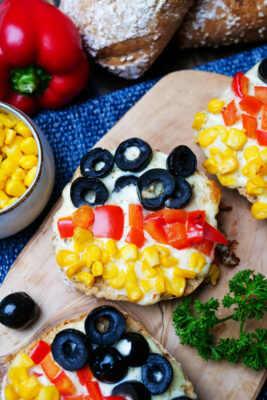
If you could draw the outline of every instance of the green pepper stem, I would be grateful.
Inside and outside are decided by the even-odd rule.
[[[26,97],[34,96],[38,96],[42,95],[47,88],[52,77],[42,68],[33,64],[28,66],[15,68],[11,70],[11,83],[13,91]]]

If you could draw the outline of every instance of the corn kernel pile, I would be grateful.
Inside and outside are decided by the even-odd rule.
[[[33,181],[36,173],[38,161],[38,151],[36,143],[29,128],[21,121],[11,115],[2,112],[0,115],[0,210],[4,209],[12,204],[21,197]]]

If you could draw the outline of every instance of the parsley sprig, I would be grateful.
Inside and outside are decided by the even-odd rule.
[[[193,301],[191,297],[185,298],[174,311],[173,316],[173,323],[176,333],[180,338],[181,343],[196,348],[198,354],[205,360],[211,359],[217,361],[221,359],[225,359],[231,363],[236,363],[241,360],[246,366],[258,371],[267,366],[267,329],[257,329],[253,332],[245,331],[244,326],[246,321],[254,318],[258,320],[262,319],[267,308],[267,281],[261,273],[253,274],[253,270],[244,270],[237,273],[229,282],[229,292],[224,297],[222,301],[223,308],[232,309],[232,313],[228,316],[224,318],[220,318],[215,314],[221,303],[216,299],[212,298],[207,302],[202,303],[198,300]],[[240,323],[240,330],[238,338],[220,338],[216,343],[213,336],[212,331],[216,326],[228,320],[233,320]]]

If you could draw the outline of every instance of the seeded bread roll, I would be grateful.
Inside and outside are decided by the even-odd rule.
[[[267,40],[267,4],[266,0],[217,0],[213,1],[207,0],[196,0],[193,7],[190,9],[176,35],[180,48],[187,48],[209,46],[217,47],[221,45],[229,45],[235,43],[262,41]]]
[[[91,55],[102,66],[107,68],[113,73],[127,79],[135,79],[141,76],[148,69],[165,47],[179,26],[185,14],[193,3],[193,0],[61,0],[60,6],[62,11],[69,15],[79,29],[86,48]]]

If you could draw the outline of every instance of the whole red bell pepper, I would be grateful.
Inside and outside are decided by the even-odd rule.
[[[31,115],[41,108],[55,109],[63,106],[75,97],[87,85],[89,70],[88,60],[83,50],[80,36],[73,22],[57,8],[47,3],[43,0],[4,0],[0,5],[0,99],[14,106]]]

